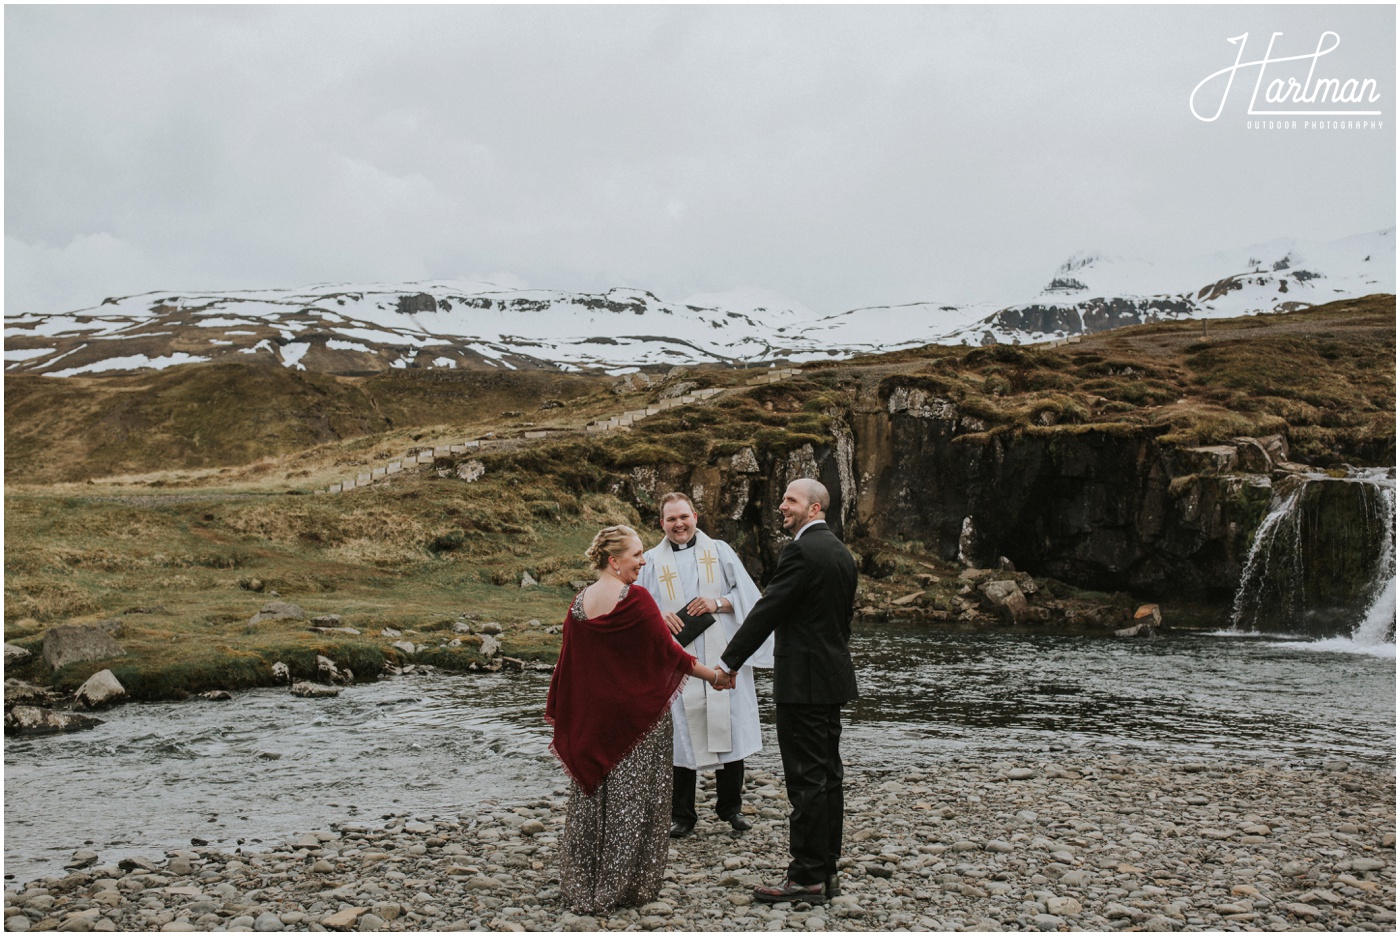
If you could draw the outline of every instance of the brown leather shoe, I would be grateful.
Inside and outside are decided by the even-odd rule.
[[[754,889],[753,896],[756,901],[764,903],[774,903],[794,901],[805,901],[815,904],[824,903],[826,899],[824,883],[809,885],[798,884],[786,878],[781,884],[775,887],[762,887]]]

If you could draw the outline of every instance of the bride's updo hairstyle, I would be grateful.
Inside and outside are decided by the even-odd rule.
[[[609,556],[617,556],[624,553],[629,542],[633,539],[640,539],[635,530],[625,525],[615,525],[600,530],[585,553],[586,558],[592,563],[594,568],[600,570],[606,568]]]

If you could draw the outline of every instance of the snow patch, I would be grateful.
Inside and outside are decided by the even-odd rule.
[[[163,369],[175,365],[207,361],[207,358],[177,352],[173,354],[154,358],[149,358],[143,354],[111,358],[85,365],[45,374],[52,377],[64,377],[87,373],[93,373],[120,370],[133,370],[143,368]]]
[[[39,348],[35,349],[5,349],[3,358],[7,361],[13,361],[20,362],[46,356],[54,353],[56,349],[50,348]]]
[[[258,324],[257,322],[245,319],[223,318],[212,317],[210,318],[202,318],[198,321],[201,326],[208,327],[251,326]]]
[[[281,355],[284,366],[305,370],[305,366],[301,364],[301,360],[310,348],[310,342],[291,342],[281,347]]]

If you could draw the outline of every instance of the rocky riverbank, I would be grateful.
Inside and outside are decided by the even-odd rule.
[[[786,861],[786,802],[780,778],[752,770],[745,805],[756,827],[739,837],[707,816],[692,837],[673,843],[666,883],[656,902],[600,918],[572,916],[559,902],[556,872],[564,799],[476,804],[456,818],[397,815],[295,835],[271,850],[238,852],[195,844],[158,862],[78,851],[66,876],[6,886],[6,930],[612,930],[1370,930],[1395,930],[1395,775],[1339,762],[1313,767],[1170,763],[1065,752],[1056,758],[997,763],[949,762],[911,770],[849,772],[842,894],[824,905],[769,907],[752,902],[751,887],[777,880]]]

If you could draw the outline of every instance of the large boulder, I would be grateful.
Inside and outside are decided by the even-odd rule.
[[[1011,623],[1020,624],[1033,618],[1029,604],[1019,586],[1014,581],[1003,580],[985,582],[978,587],[987,603]]]
[[[293,603],[278,601],[272,601],[263,605],[259,612],[251,617],[249,623],[256,624],[266,621],[285,620],[300,620],[306,617],[305,612],[300,607]]]
[[[53,627],[45,633],[42,652],[45,662],[55,670],[72,663],[102,660],[122,656],[125,652],[119,643],[102,627],[74,625]]]
[[[5,714],[4,721],[5,734],[45,734],[76,731],[91,728],[103,722],[99,719],[80,714],[61,712],[29,706],[21,706],[17,705]]]
[[[128,693],[110,670],[105,669],[92,675],[77,691],[75,701],[80,705],[89,709],[98,709],[110,706],[126,699]]]

